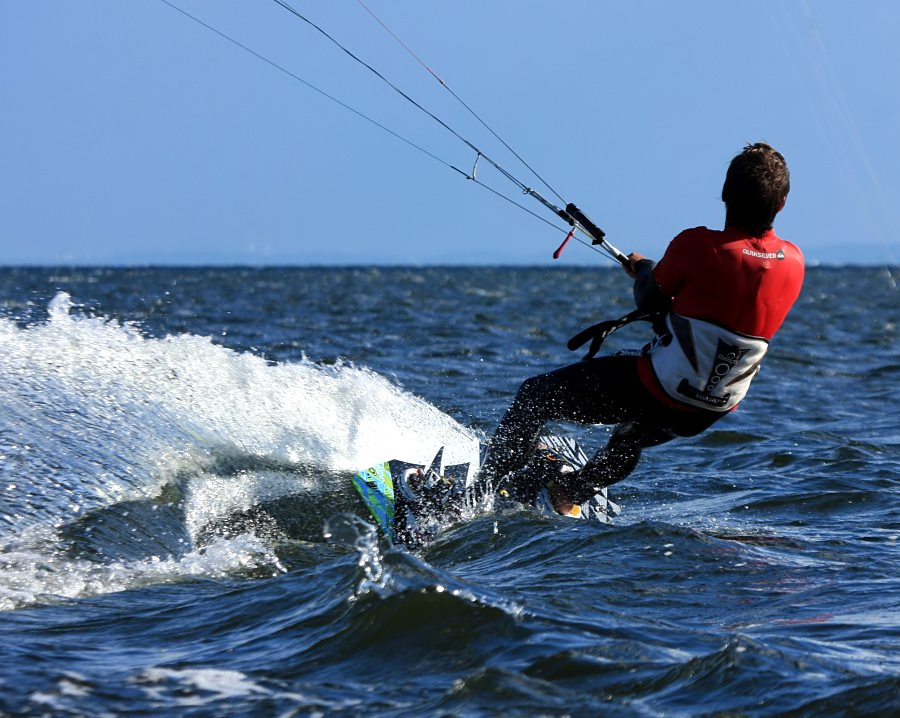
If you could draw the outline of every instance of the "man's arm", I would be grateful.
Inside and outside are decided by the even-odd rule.
[[[666,311],[672,301],[662,293],[652,274],[657,263],[637,253],[632,253],[628,256],[629,266],[625,268],[627,273],[635,280],[633,289],[635,301],[637,308],[649,312]]]

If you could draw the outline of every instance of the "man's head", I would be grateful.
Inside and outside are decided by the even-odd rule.
[[[754,236],[759,236],[771,229],[776,215],[784,206],[790,187],[790,176],[784,157],[767,143],[757,143],[746,147],[730,163],[722,190],[722,199],[726,206],[726,226],[743,230]]]

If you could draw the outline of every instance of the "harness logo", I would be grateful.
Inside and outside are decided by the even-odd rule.
[[[685,378],[678,386],[678,392],[694,400],[718,407],[725,406],[730,397],[730,393],[721,393],[716,391],[724,386],[723,381],[748,351],[719,339],[715,358],[703,390],[693,388]]]
[[[720,339],[718,343],[716,357],[706,383],[705,391],[709,393],[713,393],[720,383],[731,371],[740,360],[749,350],[747,349],[741,349],[737,346],[729,344]]]
[[[780,249],[776,252],[761,252],[745,248],[741,251],[744,255],[751,256],[755,258],[784,260],[785,256],[784,251]]]
[[[682,379],[677,388],[678,393],[697,402],[702,402],[714,407],[720,408],[725,406],[730,398],[730,393],[723,396],[714,396],[706,392],[701,391],[690,385],[687,379]]]

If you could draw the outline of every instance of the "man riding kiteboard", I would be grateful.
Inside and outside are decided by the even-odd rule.
[[[626,270],[634,279],[634,295],[638,310],[616,323],[602,323],[571,340],[597,335],[589,353],[583,361],[525,380],[494,433],[480,479],[496,486],[507,482],[529,462],[545,423],[553,421],[617,425],[606,447],[597,452],[580,471],[558,475],[551,490],[555,508],[561,513],[629,475],[636,466],[643,450],[680,437],[696,436],[735,408],[746,394],[771,341],[800,292],[804,273],[803,255],[797,246],[778,237],[773,230],[774,217],[784,206],[790,187],[789,172],[783,156],[765,142],[746,146],[730,163],[721,193],[727,212],[723,231],[699,227],[683,231],[673,239],[658,264],[636,253],[629,255]],[[601,340],[610,331],[633,319],[652,319],[656,337],[641,350],[594,357]]]

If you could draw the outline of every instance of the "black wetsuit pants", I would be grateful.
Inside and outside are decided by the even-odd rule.
[[[650,393],[638,376],[636,355],[615,355],[589,359],[528,379],[522,383],[514,400],[495,431],[481,475],[492,482],[522,468],[531,457],[541,431],[548,421],[571,421],[584,424],[618,424],[606,447],[595,455],[564,489],[570,500],[580,503],[587,500],[601,488],[625,478],[637,465],[642,449],[658,445],[675,438],[699,434],[725,414],[720,412],[680,410],[664,405]]]

